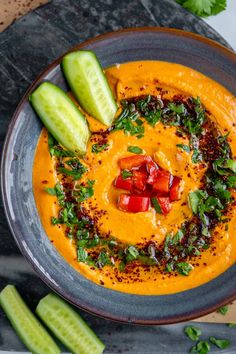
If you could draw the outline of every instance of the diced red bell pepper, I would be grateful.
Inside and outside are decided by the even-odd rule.
[[[135,168],[139,167],[151,159],[149,156],[143,155],[134,155],[136,156],[131,156],[124,158],[120,159],[119,161],[119,165],[121,169],[125,169],[132,170],[130,169]]]
[[[122,194],[119,196],[118,203],[118,208],[124,211],[133,212],[133,213],[140,212],[144,212],[148,210],[150,205],[150,198],[146,197],[137,196],[133,196],[124,194]]]
[[[171,205],[169,197],[156,197],[152,198],[152,203],[158,213],[157,207],[156,209],[155,204],[159,205],[161,210],[161,213],[165,215],[169,213],[171,209]],[[155,202],[156,199],[156,204]]]
[[[117,188],[126,190],[130,191],[133,185],[133,181],[131,177],[125,178],[127,179],[122,178],[122,177],[120,174],[114,181],[114,186]]]
[[[181,179],[177,177],[174,177],[173,180],[172,185],[170,189],[170,200],[173,201],[179,200],[181,196],[181,192],[180,183]]]
[[[133,179],[134,187],[141,191],[144,191],[146,187],[147,177],[147,175],[145,173],[135,170],[133,172]]]
[[[171,174],[167,171],[161,170],[157,170],[157,175],[155,183],[153,185],[153,189],[157,192],[164,193],[162,194],[166,194],[168,193],[170,188],[170,184]]]
[[[148,175],[147,183],[153,185],[157,178],[158,165],[155,162],[151,160],[146,163],[146,167],[149,177]]]

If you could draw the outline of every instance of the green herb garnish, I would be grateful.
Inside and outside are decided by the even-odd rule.
[[[142,154],[143,152],[143,150],[137,146],[130,146],[127,148],[127,152],[128,151],[135,154]]]
[[[82,202],[89,198],[93,196],[94,193],[93,186],[95,182],[94,180],[88,180],[87,183],[87,185],[79,185],[77,188],[76,192],[78,193],[78,197],[77,198],[78,202]]]
[[[176,0],[176,2],[183,6],[186,9],[190,11],[196,15],[202,17],[207,17],[213,15],[215,15],[225,10],[227,5],[227,4],[226,0]]]
[[[179,262],[181,263],[177,263],[176,268],[177,272],[182,275],[186,275],[185,276],[189,275],[190,271],[193,269],[192,265],[188,264],[190,263],[184,262]]]
[[[210,349],[211,349],[210,344],[206,341],[199,341],[196,345],[192,347],[189,353],[191,354],[196,353],[201,354],[205,354],[209,353]]]
[[[151,201],[154,208],[157,213],[162,214],[162,210],[157,198],[156,197],[152,197],[154,198],[151,198]]]
[[[56,196],[56,192],[55,188],[45,188],[45,190],[49,195]]]
[[[176,146],[184,151],[188,153],[190,153],[190,147],[188,145],[182,144],[177,144]]]
[[[75,153],[68,150],[66,150],[59,145],[59,144],[49,132],[48,135],[48,143],[49,151],[51,156],[60,157],[74,157],[75,155]]]
[[[92,152],[96,154],[97,154],[105,150],[109,145],[108,143],[104,144],[95,143],[97,144],[93,144],[92,147]]]
[[[228,305],[224,306],[218,309],[217,312],[223,315],[226,315],[228,311],[228,306],[226,306]]]
[[[57,197],[59,204],[60,205],[64,205],[64,201],[65,195],[63,191],[62,187],[60,183],[57,183],[54,188],[45,188],[45,191],[49,194]]]
[[[122,179],[126,179],[133,176],[133,173],[131,171],[127,170],[122,170],[121,173]]]
[[[97,259],[97,266],[100,268],[102,268],[107,265],[113,265],[113,263],[112,263],[110,258],[106,251],[107,250],[102,250],[99,254],[99,255]]]
[[[125,252],[126,254],[126,262],[130,262],[138,258],[139,254],[139,253],[138,249],[134,246],[131,246],[127,247],[127,248]]]
[[[143,122],[140,118],[140,116],[133,103],[129,103],[128,101],[124,100],[125,101],[121,101],[121,104],[123,109],[120,115],[116,120],[113,126],[113,130],[124,130],[125,134],[130,134],[131,136],[135,135],[142,136],[144,132]]]
[[[192,326],[188,326],[184,328],[184,333],[193,341],[197,341],[201,335],[202,333],[201,329],[197,328],[199,327]]]
[[[82,247],[79,247],[77,250],[77,258],[79,262],[85,262],[88,256],[88,254],[86,250]]]
[[[235,328],[236,327],[236,323],[229,323],[226,325],[230,328]]]
[[[69,159],[71,160],[67,160],[64,164],[64,166],[67,165],[70,169],[63,167],[58,167],[58,171],[63,174],[73,177],[74,180],[77,180],[81,178],[83,174],[87,171],[87,168],[77,159]]]
[[[216,339],[215,337],[211,336],[209,339],[211,343],[217,346],[218,348],[223,349],[228,348],[230,345],[230,341],[226,339]]]

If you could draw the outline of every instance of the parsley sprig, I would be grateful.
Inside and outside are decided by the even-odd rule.
[[[177,0],[175,1],[184,7],[184,8],[201,17],[207,17],[213,15],[215,15],[225,10],[227,5],[227,1],[225,0]]]

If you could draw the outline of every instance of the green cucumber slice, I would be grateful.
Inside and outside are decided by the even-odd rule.
[[[60,350],[44,328],[29,309],[22,299],[15,287],[12,285],[8,285],[0,292],[0,303],[7,316],[15,330],[29,351],[35,354],[56,354],[60,353]]]
[[[36,309],[36,313],[62,343],[71,351],[76,354],[101,354],[105,347],[101,341],[89,327],[79,315],[79,314],[72,309],[72,307],[63,300],[54,294],[50,293],[42,299],[40,301]]]
[[[111,126],[117,110],[117,105],[114,99],[110,88],[96,55],[90,51],[76,51],[68,54],[63,58],[62,67],[66,78],[75,96],[78,100],[81,106],[87,112],[92,116],[107,126]]]
[[[86,119],[69,97],[57,86],[49,82],[44,82],[32,93],[29,99],[33,107],[48,130],[62,146],[69,150],[79,154],[84,154],[86,151],[86,147],[90,134]]]

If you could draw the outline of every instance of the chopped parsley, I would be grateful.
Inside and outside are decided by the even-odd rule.
[[[63,167],[62,166],[58,167],[58,171],[63,174],[70,176],[75,180],[79,180],[86,171],[87,173],[87,168],[77,159],[71,159],[64,162]],[[64,166],[68,166],[69,168],[69,169],[64,167]]]
[[[127,148],[127,152],[128,151],[135,154],[142,154],[143,152],[143,150],[137,146],[130,146]]]
[[[124,169],[126,170],[122,170],[121,173],[122,179],[126,179],[133,176],[133,173],[131,171]]]
[[[176,264],[176,268],[178,273],[185,276],[189,275],[190,271],[193,269],[192,265],[186,262],[180,262]]]
[[[45,188],[45,191],[49,194],[57,197],[59,205],[64,205],[64,201],[65,195],[63,191],[62,187],[60,183],[56,183],[55,187],[53,188]]]
[[[109,145],[108,143],[104,144],[95,143],[97,144],[93,144],[92,147],[92,152],[96,154],[97,154],[107,149]]]
[[[176,0],[176,2],[183,6],[186,9],[190,11],[196,15],[202,17],[207,17],[213,15],[215,15],[225,10],[227,5],[227,1],[225,0]]]
[[[228,305],[224,306],[218,309],[217,312],[223,315],[226,315],[228,311],[228,306],[226,306]]]
[[[76,186],[76,193],[75,191],[74,195],[79,203],[80,201],[80,203],[93,196],[94,193],[93,186],[95,182],[94,180],[88,180],[87,183],[87,185],[82,185]]]
[[[49,151],[51,156],[60,157],[74,157],[75,155],[75,153],[68,150],[66,150],[59,145],[59,144],[49,132],[48,135],[48,143]]]
[[[151,201],[154,208],[157,213],[162,214],[162,210],[157,198],[156,197],[152,197],[154,198],[151,198]]]
[[[215,337],[211,336],[209,339],[211,343],[218,347],[218,348],[223,349],[228,348],[230,345],[230,341],[226,339],[216,339]]]
[[[122,112],[116,120],[112,128],[114,130],[124,130],[125,134],[129,134],[132,136],[136,135],[137,136],[143,136],[144,132],[143,122],[140,118],[139,112],[135,109],[135,105],[125,100],[124,100],[122,101],[121,102],[122,108]]]
[[[228,323],[228,327],[231,328],[235,328],[236,327],[236,323]]]
[[[190,147],[188,145],[182,144],[177,144],[176,146],[184,151],[188,153],[190,153]]]
[[[184,328],[184,332],[192,341],[196,341],[199,340],[200,335],[201,337],[202,332],[200,328],[193,326],[188,326]]]
[[[189,353],[191,354],[196,353],[201,354],[205,354],[209,353],[210,349],[211,349],[210,344],[206,341],[199,341],[196,345],[192,347]]]
[[[97,266],[100,268],[102,268],[107,265],[113,265],[113,264],[110,257],[106,251],[105,249],[101,251],[98,256],[97,261]]]

